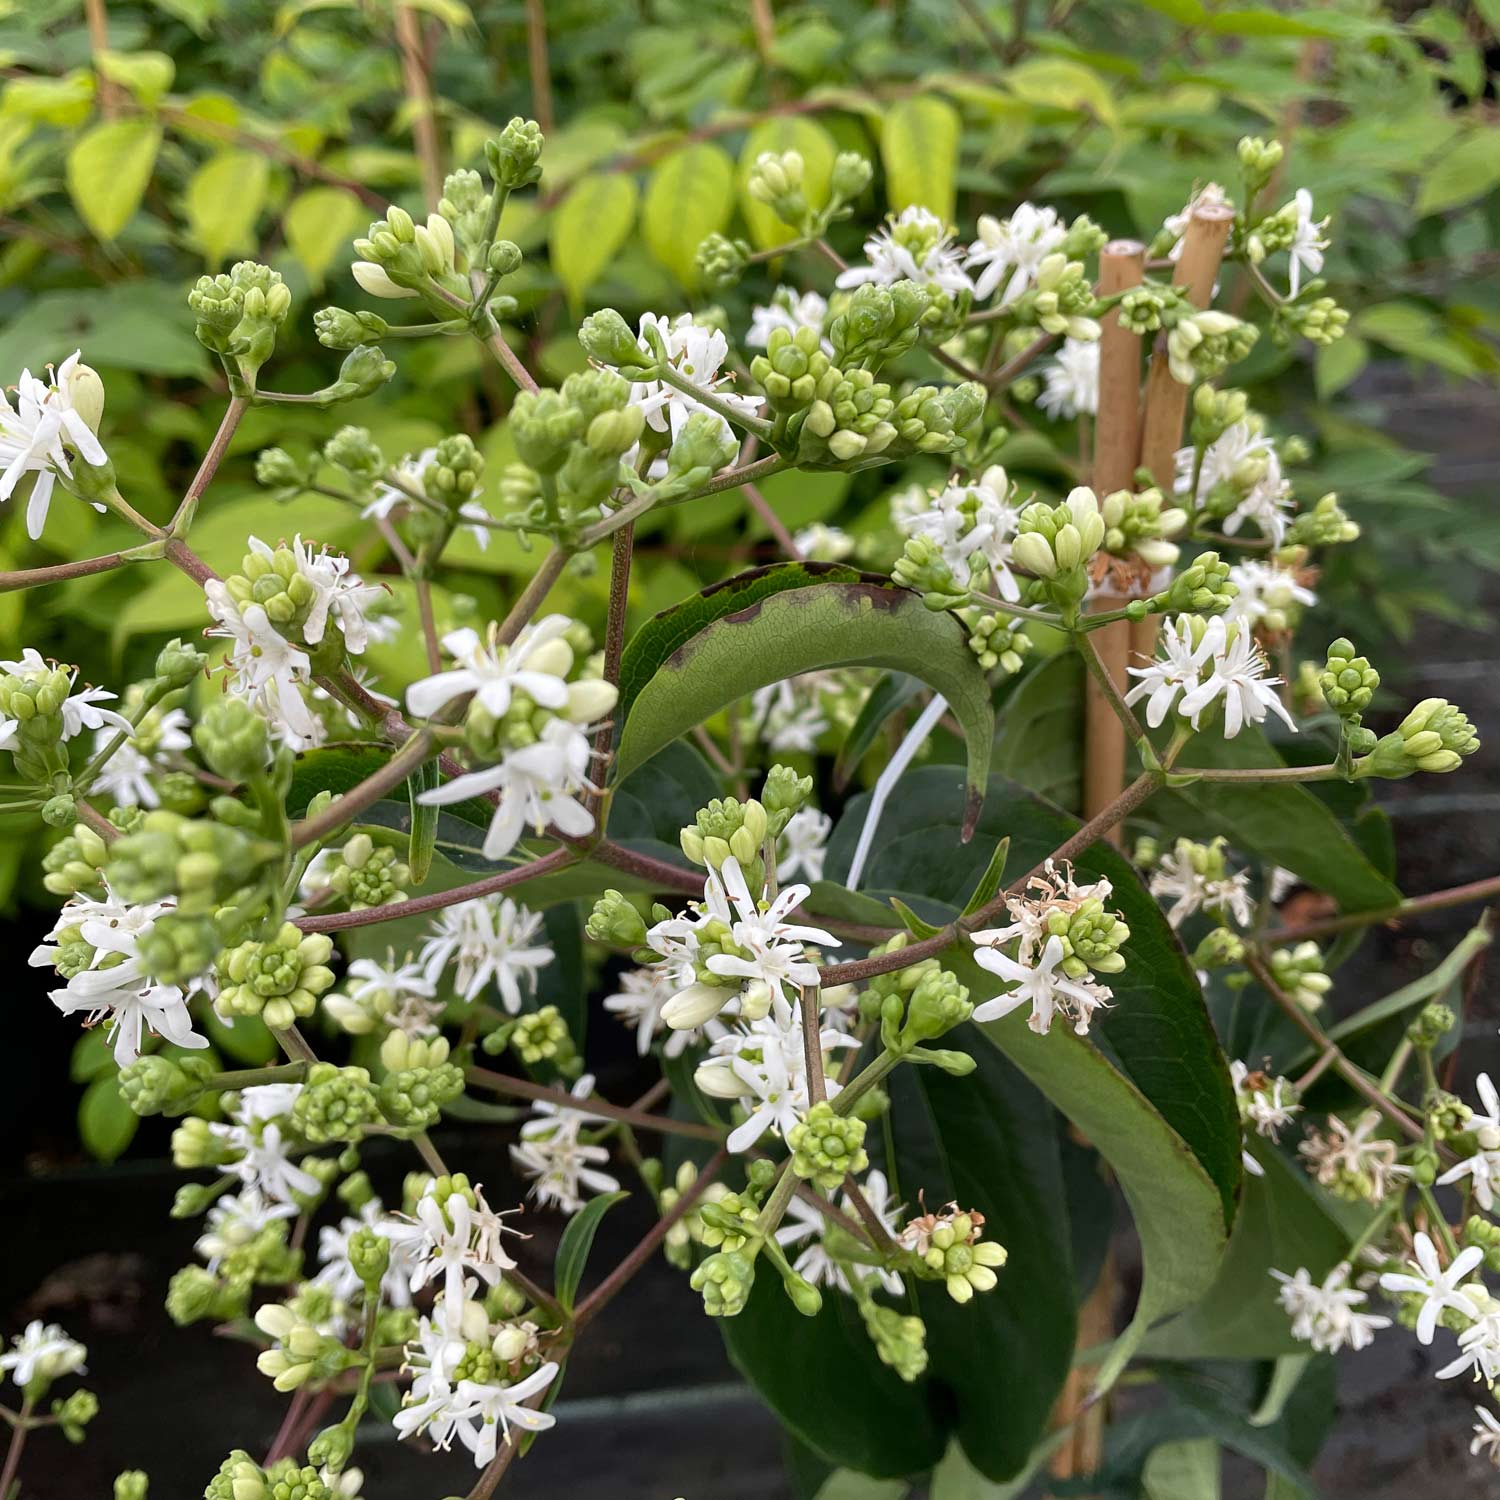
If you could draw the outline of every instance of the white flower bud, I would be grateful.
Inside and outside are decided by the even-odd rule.
[[[575,723],[592,723],[604,717],[613,709],[618,699],[618,688],[602,679],[587,679],[569,684],[567,691],[566,718]]]
[[[753,1092],[739,1077],[729,1062],[719,1059],[710,1059],[699,1065],[694,1074],[694,1081],[699,1090],[710,1097],[733,1100]]]
[[[355,280],[360,287],[372,296],[389,299],[408,298],[418,295],[415,291],[398,286],[378,263],[371,261],[355,261],[351,268]]]
[[[1049,544],[1044,536],[1036,532],[1028,532],[1018,535],[1012,542],[1012,557],[1024,570],[1039,577],[1050,578],[1057,573],[1057,561]]]
[[[527,670],[544,673],[562,678],[571,670],[574,660],[574,650],[564,638],[557,637],[542,644],[528,654],[526,661]]]
[[[105,390],[102,380],[97,371],[85,364],[79,363],[74,366],[67,376],[67,394],[73,408],[96,435],[105,405]]]
[[[661,1019],[666,1025],[676,1030],[690,1030],[702,1025],[719,1014],[732,993],[726,987],[695,983],[677,992],[662,1006]]]

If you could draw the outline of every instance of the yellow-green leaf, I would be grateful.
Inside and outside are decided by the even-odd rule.
[[[95,56],[95,66],[105,79],[126,89],[142,104],[149,106],[158,102],[169,90],[175,76],[175,62],[165,53],[151,51],[131,52],[102,51]]]
[[[720,147],[706,142],[687,147],[668,156],[653,171],[646,187],[641,226],[649,252],[687,289],[696,288],[695,256],[700,242],[710,234],[724,230],[734,207],[734,165]]]
[[[70,196],[89,229],[102,240],[113,240],[124,228],[139,207],[152,173],[161,141],[161,130],[149,120],[134,118],[101,123],[91,128],[75,141],[67,156],[66,173]]]
[[[369,214],[356,195],[346,189],[330,186],[318,186],[300,193],[288,206],[283,219],[283,227],[288,246],[306,271],[313,288],[321,288],[328,269],[345,245],[368,222]]]
[[[1434,166],[1423,175],[1415,209],[1419,216],[1438,213],[1471,201],[1484,195],[1500,182],[1500,130],[1493,128],[1478,128],[1460,138],[1453,146],[1444,149]]]
[[[590,173],[579,180],[552,217],[549,244],[551,264],[575,310],[581,310],[584,296],[629,238],[635,222],[639,194],[635,179],[626,173]]]
[[[1091,69],[1080,63],[1062,57],[1039,57],[1019,65],[1007,75],[1006,82],[1013,93],[1030,102],[1090,114],[1104,125],[1112,125],[1116,118],[1114,101],[1107,83]]]
[[[269,164],[264,156],[247,150],[225,150],[212,157],[195,172],[186,187],[185,212],[191,237],[210,267],[216,267],[232,254],[252,252],[256,246],[255,227],[265,201],[269,182]]]
[[[830,180],[837,147],[831,136],[822,126],[807,118],[788,116],[764,121],[749,133],[739,160],[737,175],[740,209],[756,248],[765,249],[788,242],[796,236],[796,230],[782,222],[769,206],[751,197],[745,189],[754,162],[762,153],[796,151],[801,155],[804,165],[804,194],[810,206],[820,208],[827,202]]]
[[[933,96],[921,96],[902,101],[893,107],[882,122],[880,140],[889,205],[897,213],[911,205],[922,205],[950,224],[954,215],[960,129],[958,112],[945,101]]]

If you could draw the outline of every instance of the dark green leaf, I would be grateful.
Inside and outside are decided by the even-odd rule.
[[[83,1144],[93,1157],[105,1163],[113,1162],[122,1154],[136,1134],[140,1120],[126,1102],[120,1090],[117,1073],[113,1071],[93,1079],[84,1092],[78,1108],[78,1129]]]
[[[1223,833],[1234,846],[1294,872],[1309,884],[1333,897],[1346,912],[1395,906],[1401,893],[1377,870],[1337,818],[1306,787],[1269,783],[1243,784],[1202,782],[1161,793],[1149,803],[1149,816],[1160,819],[1172,832],[1205,839]],[[1233,740],[1199,735],[1193,745],[1194,763],[1222,769],[1275,766],[1284,763],[1260,731],[1248,725]]]
[[[854,723],[839,750],[834,769],[835,785],[840,788],[846,785],[874,744],[881,729],[888,719],[915,696],[920,690],[920,681],[906,674],[888,673],[883,675],[867,696]]]
[[[946,698],[963,731],[967,745],[969,816],[975,816],[982,794],[994,727],[988,687],[955,616],[928,611],[917,596],[878,578],[806,584],[805,564],[749,575],[739,583],[747,590],[763,590],[778,578],[790,578],[793,586],[763,595],[736,613],[723,613],[723,596],[734,584],[700,595],[652,622],[626,653],[631,684],[616,761],[617,775],[624,776],[684,732],[763,685],[827,666],[891,667],[918,676]],[[697,626],[707,609],[719,617]]]
[[[1339,1223],[1328,1214],[1322,1192],[1278,1152],[1257,1142],[1256,1156],[1266,1176],[1246,1175],[1243,1198],[1228,1250],[1213,1287],[1198,1303],[1148,1335],[1142,1351],[1147,1354],[1176,1359],[1235,1358],[1272,1358],[1306,1349],[1291,1336],[1290,1322],[1277,1302],[1278,1285],[1270,1275],[1272,1268],[1289,1272],[1305,1266],[1319,1282],[1346,1254],[1350,1240]]]
[[[571,1313],[577,1293],[598,1228],[605,1214],[614,1206],[629,1196],[624,1190],[591,1198],[569,1221],[560,1239],[555,1260],[554,1289],[557,1300],[566,1311]]]
[[[420,802],[420,793],[437,789],[441,779],[437,761],[427,761],[406,782],[408,794],[411,823],[407,862],[414,885],[421,885],[426,879],[431,867],[438,831],[438,807]]]
[[[1007,836],[997,842],[990,861],[964,906],[962,915],[968,916],[983,909],[997,894],[1003,880],[1009,853],[1010,841]]]

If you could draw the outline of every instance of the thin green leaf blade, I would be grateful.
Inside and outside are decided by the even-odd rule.
[[[557,1300],[566,1312],[572,1313],[576,1297],[599,1226],[610,1209],[630,1195],[626,1191],[616,1191],[591,1198],[569,1221],[560,1239],[555,1260],[554,1289]]]

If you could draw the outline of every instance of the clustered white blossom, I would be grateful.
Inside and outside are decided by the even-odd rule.
[[[1172,711],[1199,730],[1204,713],[1217,703],[1222,704],[1225,738],[1234,738],[1245,724],[1259,724],[1272,712],[1294,731],[1298,728],[1277,691],[1282,679],[1271,676],[1263,649],[1244,624],[1226,623],[1223,617],[1176,616],[1163,621],[1156,660],[1127,670],[1139,680],[1124,696],[1128,706],[1146,697],[1148,726],[1158,728]]]
[[[1056,868],[1049,858],[1042,875],[1030,881],[1022,895],[1007,895],[1005,905],[1012,920],[1004,926],[979,930],[970,934],[976,962],[1012,987],[974,1007],[973,1019],[980,1022],[1000,1020],[1022,1006],[1030,1006],[1029,1027],[1045,1036],[1057,1015],[1071,1021],[1078,1036],[1087,1034],[1095,1012],[1108,1005],[1113,992],[1079,964],[1080,974],[1070,973],[1070,950],[1062,933],[1053,931],[1052,916],[1062,917],[1065,932],[1067,915],[1086,901],[1108,902],[1114,891],[1107,877],[1085,886],[1074,881],[1070,868]],[[1014,944],[1013,955],[1001,950]]]
[[[208,1039],[194,1031],[187,991],[152,978],[140,956],[139,945],[151,932],[157,919],[176,904],[172,899],[131,905],[119,900],[106,883],[102,899],[76,894],[64,906],[46,940],[31,952],[29,964],[55,968],[67,978],[64,986],[49,992],[54,1003],[65,1015],[82,1013],[88,1026],[108,1018],[116,1063],[123,1066],[139,1057],[148,1032],[183,1048],[207,1049]]]
[[[481,850],[487,859],[498,860],[510,854],[528,828],[538,836],[551,827],[567,838],[591,833],[596,823],[589,800],[599,790],[589,778],[595,722],[611,710],[619,694],[615,686],[594,676],[566,682],[576,656],[565,637],[574,622],[559,614],[524,627],[508,646],[483,638],[469,628],[445,636],[443,647],[460,665],[413,682],[406,695],[412,713],[431,718],[457,699],[469,697],[495,720],[503,719],[518,694],[550,713],[532,742],[505,748],[495,765],[458,776],[420,795],[427,805],[442,806],[492,794],[496,805]]]
[[[522,983],[534,993],[539,972],[554,960],[554,949],[537,937],[543,930],[544,917],[498,892],[442,908],[434,917],[417,959],[427,984],[436,984],[451,964],[453,971],[452,982],[460,999],[468,1003],[479,999],[491,984],[497,985],[504,1010],[515,1016],[522,1009]]]

